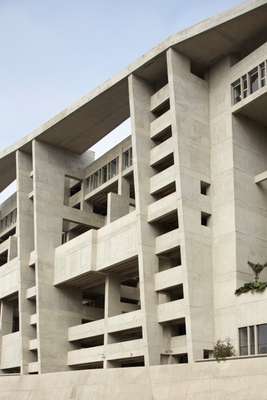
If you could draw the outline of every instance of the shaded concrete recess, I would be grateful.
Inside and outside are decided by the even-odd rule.
[[[254,278],[246,261],[265,263],[267,259],[267,0],[249,1],[234,10],[203,22],[168,39],[111,80],[105,83],[10,148],[0,153],[0,190],[16,180],[17,192],[0,205],[0,299],[1,305],[0,356],[0,398],[13,399],[26,387],[32,397],[51,391],[50,399],[84,399],[93,391],[96,399],[126,393],[128,398],[174,398],[174,389],[183,399],[221,398],[233,393],[237,399],[244,399],[245,388],[236,389],[237,381],[246,387],[256,379],[260,388],[266,376],[267,330],[267,292],[235,296],[235,289]],[[126,139],[96,160],[91,147],[127,119],[131,120],[131,131]],[[230,337],[235,349],[237,358],[218,365],[212,360],[215,341]],[[116,391],[109,391],[114,379]],[[260,277],[267,281],[266,269]],[[230,386],[222,388],[227,377]],[[6,389],[12,383],[12,392]]]

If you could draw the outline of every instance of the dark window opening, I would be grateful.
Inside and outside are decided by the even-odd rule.
[[[200,190],[201,194],[207,196],[209,193],[210,188],[210,184],[206,182],[202,181],[200,183]]]
[[[208,226],[206,227],[210,226],[211,222],[211,214],[205,213],[206,212],[201,212],[201,225],[204,226]]]
[[[8,261],[8,252],[7,250],[1,254],[0,255],[0,266],[1,266],[5,265]]]

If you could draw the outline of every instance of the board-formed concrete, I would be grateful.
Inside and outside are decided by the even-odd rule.
[[[236,288],[255,279],[247,261],[264,264],[267,259],[267,0],[250,1],[223,15],[213,18],[170,38],[111,80],[48,122],[17,144],[0,153],[0,190],[16,180],[17,192],[0,206],[0,292],[1,314],[0,345],[0,398],[35,398],[82,399],[90,396],[94,398],[175,398],[178,392],[181,399],[224,398],[264,398],[260,390],[266,380],[267,328],[267,291],[236,296]],[[90,148],[129,117],[131,124],[130,136],[96,160]],[[235,358],[219,364],[212,360],[215,342],[230,338],[235,350]],[[261,274],[261,280],[267,280],[267,268]]]

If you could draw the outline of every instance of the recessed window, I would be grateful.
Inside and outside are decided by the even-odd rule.
[[[262,324],[257,326],[258,347],[258,353],[261,354],[266,354],[267,352],[267,324]]]
[[[251,71],[249,72],[250,88],[250,93],[253,93],[259,89],[259,81],[258,66]]]
[[[207,196],[209,193],[210,188],[210,184],[206,182],[202,181],[200,183],[200,190],[201,194]]]
[[[239,328],[239,352],[240,356],[259,354],[267,354],[267,324],[262,324],[255,326],[251,326]],[[257,347],[256,345],[257,342]]]
[[[211,214],[205,212],[201,212],[201,224],[202,226],[206,226],[207,227],[211,225]]]
[[[235,104],[242,100],[241,93],[241,82],[239,78],[238,80],[233,83],[232,86],[232,90],[233,104]]]

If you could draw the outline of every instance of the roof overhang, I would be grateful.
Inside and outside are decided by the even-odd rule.
[[[19,149],[30,151],[30,142],[34,139],[38,139],[48,143],[76,153],[81,154],[93,145],[122,122],[129,116],[128,87],[128,76],[132,73],[137,73],[145,76],[149,74],[157,73],[158,63],[165,59],[164,53],[168,48],[172,47],[188,57],[200,68],[206,70],[220,59],[228,54],[249,52],[251,42],[256,42],[266,41],[267,35],[267,0],[254,0],[246,3],[228,12],[204,21],[171,37],[132,64],[124,71],[94,90],[41,126],[32,133],[13,146],[0,153],[0,166],[1,174],[0,191],[15,179],[14,158],[15,151]]]

